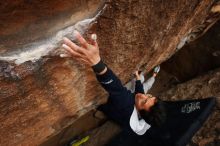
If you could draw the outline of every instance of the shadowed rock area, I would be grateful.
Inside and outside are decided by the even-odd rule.
[[[220,90],[219,86],[220,78],[220,69],[216,69],[216,70],[210,72],[205,75],[199,77],[182,84],[180,84],[173,88],[161,94],[160,96],[162,99],[171,100],[176,101],[174,100],[195,99],[199,99],[209,97],[217,97],[217,102],[218,100],[216,107],[214,111],[204,125],[196,134],[192,139],[192,142],[188,145],[190,146],[199,145],[197,146],[202,146],[211,145],[215,146],[219,145],[220,141],[219,133],[220,127],[219,128],[220,120],[220,99]]]
[[[0,110],[0,145],[38,145],[46,141],[50,138],[56,135],[73,123],[78,119],[105,99],[106,94],[97,82],[91,69],[69,58],[60,58],[58,54],[54,53],[57,49],[61,49],[60,45],[64,36],[71,37],[76,23],[88,19],[93,19],[92,23],[87,26],[82,28],[85,36],[93,32],[97,32],[101,55],[105,63],[119,76],[123,83],[126,83],[131,77],[132,72],[138,68],[146,68],[147,72],[157,65],[166,60],[181,48],[181,43],[189,35],[196,26],[203,24],[211,12],[214,1],[210,0],[194,1],[179,0],[170,2],[169,0],[159,1],[132,0],[106,1],[97,0],[87,1],[66,0],[64,1],[57,0],[51,1],[40,1],[36,2],[20,0],[16,1],[7,0],[0,3],[0,18],[5,23],[0,24]],[[24,59],[24,55],[27,59],[23,61],[16,62],[16,60]],[[41,49],[42,54],[33,52]]]

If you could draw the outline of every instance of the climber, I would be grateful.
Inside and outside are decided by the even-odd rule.
[[[132,94],[132,88],[128,89],[122,85],[121,81],[118,78],[112,71],[101,59],[99,52],[99,48],[96,39],[96,35],[88,42],[81,36],[79,32],[75,31],[74,33],[80,45],[77,45],[68,38],[64,38],[64,42],[62,46],[71,56],[73,58],[78,61],[91,67],[95,73],[97,79],[101,85],[109,94],[108,100],[106,104],[100,106],[98,109],[102,111],[111,119],[123,127],[127,131],[131,131],[138,135],[143,135],[152,127],[158,127],[162,125],[165,120],[166,115],[163,107],[163,103],[160,99],[153,96],[149,94],[145,94],[149,88],[153,84],[155,76],[159,71],[158,67],[155,69],[153,77],[148,81],[146,82],[145,91],[141,82],[141,78],[144,76],[137,71],[135,74],[136,78],[135,85],[135,90]]]

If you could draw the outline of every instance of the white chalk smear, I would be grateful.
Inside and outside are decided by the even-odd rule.
[[[38,60],[42,57],[45,56],[50,55],[54,56],[55,55],[65,57],[65,55],[59,55],[67,53],[64,50],[60,49],[62,47],[60,46],[62,43],[63,37],[67,37],[72,40],[75,40],[75,36],[73,34],[75,30],[79,31],[82,34],[84,34],[89,28],[95,22],[97,18],[103,11],[106,7],[106,4],[96,15],[95,17],[87,19],[85,19],[76,23],[72,26],[70,26],[56,33],[56,35],[46,40],[37,42],[31,43],[27,45],[23,48],[19,49],[17,49],[21,51],[13,52],[9,53],[8,55],[0,56],[0,60],[9,61],[14,61],[15,64],[19,65],[27,61],[31,61],[34,62]]]

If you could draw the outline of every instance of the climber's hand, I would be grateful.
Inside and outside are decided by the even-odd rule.
[[[75,35],[77,39],[80,44],[80,46],[77,45],[69,39],[65,37],[64,40],[64,44],[61,46],[64,48],[70,53],[73,58],[79,61],[84,63],[85,64],[89,64],[87,65],[92,66],[96,64],[100,61],[99,48],[97,43],[95,39],[91,40],[91,43],[89,43],[83,38],[79,32],[75,31],[74,34]]]
[[[140,74],[141,72],[137,70],[136,72],[135,70],[135,75],[134,73],[136,80],[141,80]]]

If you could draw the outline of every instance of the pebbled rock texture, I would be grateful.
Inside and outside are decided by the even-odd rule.
[[[97,82],[91,69],[71,59],[47,55],[38,60],[28,61],[16,66],[12,61],[0,61],[0,145],[38,145],[45,141],[52,136],[58,133],[92,108],[102,102],[106,94]],[[105,2],[105,8],[102,14],[98,17],[96,23],[85,33],[96,32],[97,34],[102,58],[115,73],[119,76],[123,83],[127,82],[131,77],[132,72],[138,68],[146,68],[146,71],[150,71],[155,65],[159,64],[167,59],[175,53],[180,40],[187,36],[193,28],[203,22],[208,14],[214,1],[212,0],[196,0],[192,1],[182,0],[171,1],[167,0],[154,1],[136,0],[113,0]],[[33,43],[42,40],[48,43],[47,37],[54,35],[58,31],[62,31],[65,27],[73,25],[78,21],[93,17],[103,5],[103,1],[82,1],[70,0],[62,1],[58,0],[52,1],[40,1],[36,2],[21,0],[16,1],[6,0],[0,3],[0,19],[3,23],[0,24],[0,57],[14,52],[19,53],[26,51],[31,51],[32,46],[27,47],[29,43]],[[19,49],[26,45],[26,50]]]

